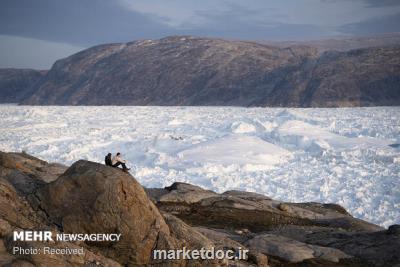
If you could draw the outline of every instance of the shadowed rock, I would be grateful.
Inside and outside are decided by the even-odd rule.
[[[12,254],[13,248],[19,246],[27,249],[32,248],[43,248],[43,246],[49,246],[53,248],[59,247],[80,248],[82,244],[67,243],[61,242],[51,244],[47,243],[13,241],[12,236],[13,231],[28,230],[49,230],[57,234],[56,225],[51,224],[50,219],[46,213],[42,208],[35,197],[36,190],[46,185],[45,179],[50,178],[54,181],[54,174],[64,172],[65,167],[58,165],[52,165],[33,157],[23,153],[6,153],[0,152],[0,266],[23,266],[27,267],[36,266],[53,266],[57,267],[70,266],[94,266],[90,263],[98,263],[97,266],[114,267],[120,266],[117,262],[91,251],[85,246],[85,255],[70,255],[32,254]],[[48,166],[56,166],[55,169]]]
[[[175,183],[173,186],[165,191],[158,191],[157,199],[157,205],[160,209],[174,214],[184,220],[195,225],[206,225],[217,228],[247,228],[253,231],[258,232],[268,230],[280,225],[310,225],[342,228],[357,231],[378,231],[384,229],[380,227],[355,218],[348,214],[344,208],[334,204],[304,203],[285,203],[273,200],[267,197],[257,194],[249,192],[235,192],[229,191],[222,194],[217,194],[194,186],[184,189],[180,188],[181,183]],[[227,220],[231,223],[226,224]]]
[[[337,249],[312,245],[310,245],[294,240],[282,236],[278,236],[270,234],[262,234],[264,235],[259,235],[251,239],[245,243],[249,248],[257,250],[269,255],[275,256],[280,258],[289,262],[299,262],[303,261],[307,259],[320,258],[328,261],[335,262],[339,262],[339,259],[350,258],[350,256]]]
[[[164,195],[160,191],[155,199],[156,201],[165,202],[175,202],[186,203],[188,204],[197,202],[203,199],[211,197],[216,195],[216,193],[209,190],[205,190],[197,186],[192,185],[185,183],[174,182],[171,186],[165,188]]]
[[[185,183],[176,183],[163,189],[143,189],[132,176],[118,169],[87,161],[78,161],[65,171],[63,167],[53,165],[22,153],[0,153],[0,265],[5,266],[169,266],[333,266],[395,266],[399,264],[400,237],[397,224],[386,229],[352,217],[343,207],[334,204],[306,203],[291,203],[276,201],[262,195],[250,192],[230,191],[220,194]],[[12,241],[12,232],[20,229],[49,230],[55,233],[122,233],[121,242],[58,242],[52,243]],[[244,260],[152,260],[153,249],[180,249],[184,247],[191,249],[212,248],[237,251],[241,249],[249,249],[248,258]],[[27,248],[40,248],[46,245],[55,248],[84,248],[84,255],[12,255],[12,248],[16,246]],[[63,173],[56,179],[56,173]]]
[[[13,241],[10,235],[5,242],[8,251],[12,251],[14,247],[20,247],[24,249],[37,249],[42,251],[42,253],[24,255],[22,258],[29,261],[25,262],[18,258],[12,260],[12,262],[8,264],[13,267],[14,266],[29,266],[31,265],[25,265],[33,261],[34,266],[50,266],[54,267],[77,266],[90,267],[94,266],[111,267],[123,267],[119,263],[111,259],[104,257],[103,255],[94,253],[87,249],[85,249],[83,255],[79,254],[43,254],[44,243],[42,242]],[[55,244],[51,244],[51,249],[80,249],[81,245],[74,244],[69,242],[58,242]],[[49,244],[45,245],[49,247]]]
[[[67,168],[66,166],[55,163],[48,163],[25,153],[5,153],[0,151],[0,177],[2,177],[9,181],[21,194],[31,194],[39,187],[49,182],[56,180]]]
[[[152,248],[159,247],[158,240],[161,234],[168,244],[174,244],[175,240],[170,237],[169,229],[159,211],[148,198],[143,188],[130,175],[115,168],[111,168],[100,164],[84,161],[78,161],[71,166],[61,177],[39,190],[37,194],[41,201],[42,205],[54,222],[66,233],[122,233],[121,241],[111,244],[107,244],[105,249],[101,247],[105,244],[98,244],[100,250],[107,256],[115,259],[123,264],[150,264]],[[174,247],[167,247],[164,249],[171,249]]]

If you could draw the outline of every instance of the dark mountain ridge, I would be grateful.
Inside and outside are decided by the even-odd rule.
[[[33,85],[40,79],[45,76],[46,71],[37,70],[29,69],[19,69],[8,68],[4,69],[0,69],[0,103],[18,103],[25,97],[33,93],[31,90]]]
[[[127,43],[99,45],[85,50],[56,62],[48,73],[32,87],[32,93],[24,98],[20,103],[31,105],[206,105],[313,107],[328,107],[400,105],[400,46],[365,48],[347,51],[328,51],[320,54],[317,48],[300,45],[285,47],[277,47],[253,42],[233,41],[185,36],[175,36],[156,40],[146,40]]]
[[[262,43],[268,44],[274,46],[285,47],[297,45],[302,45],[314,47],[318,49],[321,53],[327,51],[346,51],[363,48],[382,47],[389,47],[398,46],[400,43],[400,32],[395,32],[391,33],[387,33],[367,36],[350,36],[337,37],[328,39],[311,40],[303,41],[259,41]]]

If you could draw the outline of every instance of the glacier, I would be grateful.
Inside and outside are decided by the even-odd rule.
[[[0,105],[0,151],[23,151],[49,161],[68,165],[80,159],[103,162],[105,154],[120,152],[126,159],[133,175],[146,187],[165,187],[176,181],[188,182],[219,192],[236,189],[260,193],[282,201],[336,203],[342,205],[354,216],[386,227],[400,223],[400,107],[330,108],[312,108],[308,109],[286,108],[193,107],[177,107],[57,106],[38,107],[30,106]]]

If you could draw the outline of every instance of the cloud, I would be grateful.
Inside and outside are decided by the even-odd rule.
[[[262,39],[281,40],[316,38],[327,35],[326,29],[318,26],[306,23],[286,23],[289,16],[282,11],[287,4],[266,4],[262,1],[254,1],[251,8],[235,0],[228,0],[219,2],[208,0],[203,2],[171,0],[168,5],[163,1],[135,1],[121,0],[117,1],[101,0],[71,0],[67,1],[59,0],[3,0],[0,5],[0,34],[24,37],[56,42],[67,43],[86,47],[100,43],[123,42],[139,39],[161,38],[170,35],[189,35],[222,37],[240,39]]]
[[[394,6],[400,6],[400,1],[398,0],[363,0],[367,5],[367,7],[377,7]]]
[[[34,57],[39,68],[48,67],[56,58],[65,56],[79,49],[103,43],[127,42],[139,39],[156,39],[171,35],[187,35],[254,40],[301,40],[327,38],[340,34],[355,35],[363,35],[399,31],[400,0],[322,0],[318,1],[304,0],[288,0],[276,1],[254,0],[244,2],[240,0],[167,0],[6,0],[1,0],[0,5],[0,40],[2,44],[0,54],[3,67],[7,61],[9,66],[31,66]],[[15,59],[15,63],[11,62],[11,54]],[[27,59],[24,63],[22,55]]]
[[[338,28],[338,31],[344,33],[356,35],[365,35],[385,33],[400,32],[400,13],[396,14],[387,16],[378,17],[366,20],[356,23],[347,24],[342,26]]]
[[[66,57],[83,49],[83,47],[75,46],[62,43],[58,43],[28,38],[17,37],[13,36],[0,35],[0,68],[24,68],[45,69],[49,69],[56,60]]]
[[[172,27],[177,28],[184,27],[184,25],[189,23],[194,24],[202,24],[202,18],[196,15],[196,10],[203,9],[214,9],[220,6],[216,0],[211,2],[208,0],[199,1],[187,0],[183,1],[179,0],[169,0],[168,2],[164,0],[119,0],[121,4],[130,10],[144,14],[150,15],[151,17],[158,18],[161,22],[166,24]]]
[[[33,38],[57,42],[62,42],[86,46],[102,43],[113,42],[121,42],[144,38],[158,38],[172,33],[172,28],[152,17],[142,13],[129,10],[121,5],[118,1],[100,0],[70,0],[66,1],[62,0],[2,0],[0,4],[0,34]]]
[[[400,1],[386,0],[360,0],[356,1],[334,0],[323,0],[312,3],[308,0],[290,0],[274,1],[254,0],[245,3],[239,0],[225,0],[221,1],[209,0],[168,0],[80,0],[1,0],[0,5],[0,34],[30,38],[60,43],[66,43],[84,47],[102,43],[125,42],[140,39],[151,39],[164,37],[170,35],[190,35],[220,37],[238,39],[267,40],[288,40],[311,39],[330,37],[337,34],[336,27],[343,33],[358,34],[362,32],[384,32],[395,29],[399,19],[386,16],[400,12]],[[370,19],[376,17],[386,18],[386,19]],[[369,8],[378,6],[382,8]]]
[[[363,3],[365,7],[373,8],[380,7],[381,7],[400,6],[400,1],[398,0],[358,0],[354,2],[359,2]],[[349,0],[319,0],[322,2],[328,3],[349,2]]]
[[[233,3],[226,3],[225,8],[221,10],[210,10],[196,11],[195,15],[202,18],[203,23],[200,25],[187,25],[188,29],[181,32],[191,35],[206,36],[236,39],[261,40],[301,40],[309,38],[314,38],[329,35],[327,30],[316,25],[297,23],[284,23],[287,15],[280,13],[276,10],[268,10],[254,7],[252,8]],[[265,16],[267,11],[270,16]]]

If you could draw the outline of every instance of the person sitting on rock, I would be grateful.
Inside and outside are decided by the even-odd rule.
[[[109,152],[105,158],[105,164],[106,166],[110,166],[114,165],[112,163],[112,154],[110,153]]]
[[[122,159],[121,155],[122,154],[118,152],[112,159],[112,166],[115,167],[119,167],[117,166],[122,165],[123,170],[126,171],[130,170],[130,168],[127,168],[126,165],[126,161]]]

